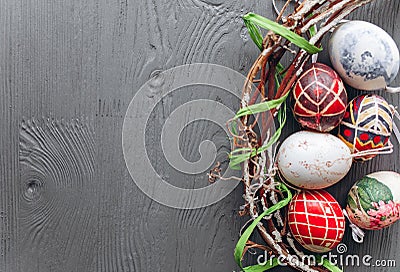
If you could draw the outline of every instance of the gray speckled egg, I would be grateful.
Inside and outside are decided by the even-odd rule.
[[[333,33],[329,41],[328,50],[333,67],[347,84],[359,90],[376,90],[383,89],[391,83],[398,73],[400,60],[399,51],[395,42],[388,33],[376,25],[363,21],[350,21],[339,26]]]

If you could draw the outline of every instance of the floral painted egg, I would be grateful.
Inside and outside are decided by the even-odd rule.
[[[299,131],[286,138],[280,147],[277,156],[277,164],[279,171],[286,180],[297,187],[307,189],[320,189],[325,188],[334,184],[341,180],[347,173],[350,169],[352,164],[352,159],[350,150],[340,139],[330,134],[310,131]]]
[[[289,205],[288,214],[288,223],[290,231],[298,242],[305,248],[313,252],[322,253],[327,252],[333,249],[339,244],[343,237],[345,230],[345,221],[341,206],[339,204],[334,198],[334,197],[324,190],[303,190],[295,195]]]
[[[384,147],[388,143],[392,130],[392,125],[393,113],[389,104],[380,96],[373,94],[368,95],[362,95],[355,98],[349,103],[344,117],[339,127],[339,138],[350,148],[352,153],[356,154],[363,151],[372,150]],[[377,155],[363,155],[357,159],[367,160]]]
[[[383,171],[370,174],[355,183],[348,194],[346,210],[349,216],[349,220],[358,227],[370,230],[379,230],[392,224],[400,218],[400,174],[389,171]]]
[[[347,94],[342,81],[335,71],[326,65],[319,63],[313,63],[300,77],[295,85],[293,92],[294,101],[293,112],[296,119],[303,127],[305,127],[323,132],[327,132],[331,130],[339,124],[345,112],[347,104]]]
[[[389,34],[379,27],[373,24],[363,21],[350,21],[339,26],[333,33],[330,39],[328,48],[331,62],[334,68],[346,83],[357,89],[364,90],[376,90],[383,89],[393,81],[397,74],[399,69],[399,51],[394,41]]]

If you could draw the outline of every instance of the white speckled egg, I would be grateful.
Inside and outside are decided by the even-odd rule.
[[[350,169],[352,164],[352,159],[350,149],[338,138],[330,134],[308,131],[301,131],[293,134],[286,138],[279,149],[277,157],[277,164],[280,172],[285,179],[292,184],[298,187],[308,189],[320,189],[325,188],[334,184],[341,180],[347,173]]]
[[[348,85],[360,90],[376,90],[383,89],[391,83],[397,75],[399,68],[399,51],[395,42],[388,33],[376,25],[363,21],[350,21],[339,26],[333,33],[330,38],[328,48],[331,62],[335,70]]]

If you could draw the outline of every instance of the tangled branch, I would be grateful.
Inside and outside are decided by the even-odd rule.
[[[313,48],[319,47],[323,36],[354,10],[374,0],[313,0],[295,1],[287,0],[281,11],[277,11],[278,15],[275,22],[279,22],[286,29],[306,39],[306,44],[309,48],[302,47],[296,51],[291,49],[292,39],[284,34],[279,34],[271,30],[260,40],[260,35],[254,25],[246,24],[253,39],[260,48],[261,52],[249,71],[242,91],[241,110],[248,109],[254,105],[270,101],[282,101],[268,111],[256,111],[255,116],[248,112],[240,115],[228,122],[228,127],[236,121],[235,133],[233,133],[235,152],[244,156],[241,167],[243,174],[242,181],[244,185],[244,196],[245,203],[242,207],[241,214],[247,214],[255,221],[261,214],[283,199],[283,194],[279,186],[280,180],[275,167],[275,152],[271,143],[272,133],[271,126],[276,118],[285,120],[284,109],[280,109],[285,99],[302,72],[305,65],[314,53]],[[244,252],[252,248],[261,248],[281,258],[286,264],[300,271],[328,271],[327,268],[303,262],[301,258],[304,254],[287,230],[287,224],[282,208],[262,219],[257,225],[257,229],[266,245],[260,245],[248,240]],[[282,67],[280,63],[285,53],[294,54],[293,61],[286,67]],[[286,17],[284,14],[290,6],[294,6],[294,11]],[[251,19],[254,14],[248,14],[247,17]],[[253,17],[254,21],[259,18]]]

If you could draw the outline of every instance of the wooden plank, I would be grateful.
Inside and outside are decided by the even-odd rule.
[[[374,260],[396,260],[397,265],[395,268],[366,266],[358,267],[348,267],[347,271],[399,271],[400,258],[397,253],[400,249],[400,244],[398,241],[400,230],[400,224],[395,224],[388,228],[380,231],[370,231],[366,233],[366,238],[363,244],[354,243],[351,238],[351,231],[347,229],[343,241],[348,247],[348,254],[356,254],[361,257],[367,255],[371,255]],[[394,152],[389,155],[381,155],[366,163],[358,163],[354,164],[350,172],[342,182],[329,189],[337,196],[340,203],[344,206],[346,202],[346,197],[347,193],[355,181],[369,173],[382,170],[400,171],[399,156],[400,156],[399,143],[394,136],[391,139],[395,147]],[[398,1],[377,1],[356,11],[351,17],[353,19],[369,21],[379,26],[389,33],[393,38],[398,46],[400,45],[400,33],[398,27],[400,21],[399,16],[400,6]],[[380,94],[390,103],[394,105],[400,105],[400,97],[396,95],[380,92]],[[353,97],[359,94],[359,91],[351,90],[350,93]],[[398,86],[400,82],[399,77],[391,84]]]
[[[0,145],[0,149],[2,153],[0,157],[0,182],[1,186],[0,201],[0,271],[17,271],[17,264],[16,260],[17,250],[17,225],[16,220],[18,192],[17,192],[18,162],[18,126],[16,121],[18,114],[15,104],[17,97],[17,91],[15,82],[13,80],[13,75],[15,71],[15,65],[13,61],[12,47],[13,47],[12,31],[14,30],[13,21],[15,14],[14,6],[12,2],[3,3],[0,12],[0,93],[1,97],[0,104],[1,122]]]

